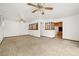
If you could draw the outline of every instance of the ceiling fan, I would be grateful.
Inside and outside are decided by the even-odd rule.
[[[23,23],[27,22],[25,20],[21,18],[19,21],[19,22]]]
[[[42,15],[46,14],[44,13],[44,9],[47,10],[53,10],[53,8],[51,7],[47,7],[43,6],[46,4],[44,3],[39,3],[35,4],[31,3],[27,3],[28,5],[38,8],[32,11],[32,13],[34,13],[39,10],[40,10]]]

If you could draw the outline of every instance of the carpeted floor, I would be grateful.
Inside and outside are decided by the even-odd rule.
[[[56,39],[44,37],[36,38],[38,37],[28,36],[30,35],[26,36],[20,36],[12,37],[4,38],[4,39],[1,45],[0,46],[0,55],[3,56],[28,56],[26,55],[31,56],[63,56],[63,55],[67,56],[67,55],[71,56],[75,55],[75,56],[79,55],[79,42],[72,41],[60,39]]]

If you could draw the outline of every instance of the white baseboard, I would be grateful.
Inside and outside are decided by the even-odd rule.
[[[79,39],[74,39],[62,38],[65,40],[70,40],[75,41],[79,41]]]

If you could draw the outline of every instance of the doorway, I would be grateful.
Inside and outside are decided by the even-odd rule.
[[[63,22],[54,22],[55,30],[56,32],[55,37],[58,38],[62,38],[63,34]]]

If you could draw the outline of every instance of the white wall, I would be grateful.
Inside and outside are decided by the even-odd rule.
[[[23,35],[28,35],[26,34],[32,35],[38,37],[40,37],[40,35],[43,36],[51,37],[55,37],[55,31],[53,30],[45,30],[45,22],[50,22],[51,21],[58,22],[60,21],[58,20],[63,21],[63,38],[68,39],[74,40],[78,40],[79,42],[79,15],[76,15],[74,16],[63,18],[63,20],[61,19],[57,19],[51,20],[53,19],[48,20],[44,20],[40,21],[40,20],[33,21],[29,23],[18,23],[20,22],[10,20],[11,19],[10,17],[10,19],[8,17],[9,20],[7,20],[5,22],[4,33],[4,37],[14,36]],[[28,30],[28,24],[37,23],[38,21],[39,25],[39,30]],[[3,37],[3,30],[0,26],[0,39],[1,37],[0,41]],[[13,17],[12,19],[14,19]],[[41,23],[40,24],[40,22],[41,22]]]
[[[55,37],[55,30],[43,30],[43,34],[41,36],[51,37],[51,38]]]
[[[45,22],[49,22],[53,21],[51,22],[55,21],[53,19],[49,19],[47,20],[41,20],[41,22],[40,27],[41,25],[40,30],[40,35],[42,36],[51,37],[51,38],[55,37],[55,30],[45,30]]]
[[[3,23],[5,23],[4,32],[4,37],[15,36],[21,35],[25,35],[28,34],[28,24],[26,23],[21,23],[17,21],[7,20]]]
[[[40,34],[42,36],[51,37],[51,38],[55,37],[55,30],[45,30],[45,22],[49,22],[54,21],[52,19],[46,20],[38,19],[40,20],[33,21],[28,24],[37,23],[39,23],[39,30],[29,30],[29,34],[37,37],[40,37]]]
[[[78,40],[79,42],[79,15],[74,15],[76,16],[66,17],[68,18],[63,18],[63,38],[73,40]]]
[[[33,21],[28,24],[37,23],[38,23],[38,30],[29,30],[29,35],[36,36],[36,37],[40,37],[40,20],[35,20],[37,21]]]
[[[3,39],[3,29],[0,25],[0,44]]]
[[[3,28],[4,28],[2,20],[2,16],[0,16],[0,44],[2,42],[3,38]]]

